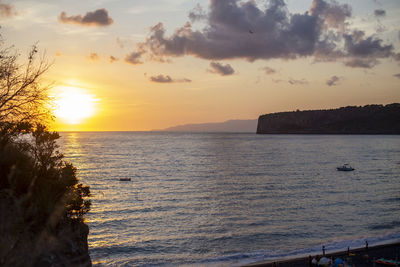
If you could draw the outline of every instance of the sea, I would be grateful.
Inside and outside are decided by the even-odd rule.
[[[59,145],[66,159],[77,167],[80,181],[90,186],[92,207],[86,218],[90,231],[88,239],[90,255],[95,266],[239,266],[260,261],[272,261],[278,259],[320,254],[323,245],[327,252],[363,247],[366,240],[370,246],[400,241],[400,135],[259,135],[251,133],[184,133],[162,132],[62,132]],[[350,172],[338,172],[335,168],[346,163],[356,169]],[[121,177],[131,181],[120,181]]]

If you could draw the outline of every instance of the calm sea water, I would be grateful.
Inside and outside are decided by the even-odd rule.
[[[91,187],[93,207],[88,216],[90,253],[94,263],[103,266],[173,266],[180,265],[233,266],[256,261],[320,252],[321,246],[325,245],[329,251],[350,247],[361,247],[367,238],[370,245],[400,240],[400,136],[292,135],[266,135],[219,133],[87,132],[83,133],[61,133],[60,146],[67,159],[78,167],[80,179]],[[349,162],[356,170],[352,172],[337,172],[336,166]],[[131,178],[131,182],[120,182],[119,178]]]

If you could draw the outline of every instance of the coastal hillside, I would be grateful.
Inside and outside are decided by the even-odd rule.
[[[261,115],[258,120],[257,130],[257,134],[400,134],[400,103],[392,103],[394,104],[382,105],[349,106],[336,109],[324,110],[310,110],[304,111],[284,112]]]
[[[217,123],[190,124],[176,126],[161,130],[163,131],[176,132],[248,132],[255,133],[257,126],[257,120],[228,120],[228,121]]]

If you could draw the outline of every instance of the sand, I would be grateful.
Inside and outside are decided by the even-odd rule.
[[[400,243],[395,243],[393,244],[381,245],[372,247],[356,249],[350,249],[350,252],[355,255],[349,257],[347,251],[348,250],[344,251],[335,253],[329,253],[329,251],[326,251],[326,257],[335,259],[339,257],[344,260],[352,266],[359,267],[371,267],[375,266],[378,267],[389,266],[375,263],[376,259],[382,258],[396,260],[396,256],[399,261],[400,259]],[[275,266],[284,267],[305,267],[310,266],[309,257],[305,257],[303,258],[298,258],[294,259],[277,261],[273,262],[270,261],[262,262],[246,265],[248,267],[271,267]],[[322,249],[320,255],[322,257]],[[312,255],[310,256],[314,257],[317,255]]]

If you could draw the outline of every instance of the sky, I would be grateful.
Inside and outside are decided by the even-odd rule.
[[[189,1],[173,0],[0,0],[0,31],[4,46],[14,46],[23,58],[33,44],[37,44],[40,52],[53,65],[45,75],[45,82],[53,84],[51,94],[56,103],[55,120],[51,127],[60,131],[144,131],[191,123],[219,122],[234,119],[255,119],[262,114],[285,111],[335,108],[348,105],[387,104],[400,101],[400,0],[272,0],[268,1],[210,0]]]

